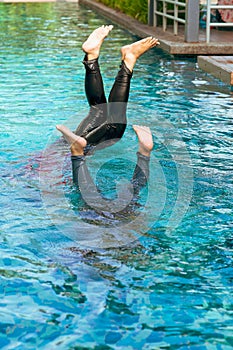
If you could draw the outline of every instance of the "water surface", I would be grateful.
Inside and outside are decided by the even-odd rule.
[[[135,154],[137,146],[131,125],[143,123],[151,127],[154,136],[155,146],[152,157],[151,182],[149,205],[152,212],[147,232],[135,242],[115,249],[81,250],[78,242],[65,235],[48,213],[38,177],[41,153],[58,135],[54,130],[56,123],[65,123],[73,128],[81,120],[87,111],[84,89],[81,44],[91,30],[107,21],[99,15],[76,4],[50,3],[22,4],[5,4],[0,4],[1,38],[0,62],[1,66],[0,80],[1,150],[1,187],[0,202],[2,207],[0,244],[1,282],[0,322],[1,326],[0,344],[3,349],[207,349],[232,349],[232,191],[232,96],[227,86],[198,69],[195,58],[173,57],[156,48],[142,57],[135,68],[131,91],[128,116],[129,124],[121,143],[116,146],[117,154],[125,168],[124,153]],[[120,60],[119,47],[138,39],[116,25],[114,30],[104,44],[100,61],[106,89],[109,93]],[[182,220],[173,231],[166,230],[181,189],[183,203],[189,204],[183,217],[181,199],[176,211]],[[67,155],[68,167],[53,188],[62,189],[69,201],[70,182],[69,159]],[[55,190],[53,199],[64,222],[73,211],[71,204],[68,215]],[[115,153],[111,150],[103,154],[107,161],[114,162]],[[184,167],[179,167],[179,159],[186,161],[186,149],[193,163],[184,162]],[[111,166],[104,171],[111,181]],[[172,140],[173,149],[167,148],[166,140]],[[99,164],[98,159],[93,158],[93,169]],[[160,209],[159,204],[164,195],[165,199]],[[189,191],[193,190],[190,204]],[[180,170],[186,170],[180,178]],[[103,181],[99,172],[99,182]],[[161,212],[157,218],[158,207]]]

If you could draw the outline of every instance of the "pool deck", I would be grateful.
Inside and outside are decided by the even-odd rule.
[[[190,43],[184,42],[184,34],[183,25],[179,29],[179,33],[176,37],[169,28],[165,33],[161,28],[157,28],[143,24],[135,19],[120,12],[110,8],[94,0],[0,0],[0,2],[6,3],[23,2],[66,2],[79,3],[98,12],[103,16],[120,25],[138,37],[153,36],[159,38],[161,49],[172,55],[193,55],[198,56],[198,63],[200,68],[213,75],[233,87],[233,32],[214,29],[211,30],[211,42],[207,44],[205,41],[205,30],[201,28],[199,36],[199,42],[195,43]]]

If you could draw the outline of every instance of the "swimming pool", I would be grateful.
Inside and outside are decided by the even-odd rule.
[[[59,136],[53,129],[58,122],[73,126],[88,112],[84,92],[81,44],[87,33],[107,20],[83,7],[70,3],[5,4],[0,3],[1,33],[0,73],[1,149],[1,187],[0,202],[3,209],[1,219],[1,282],[0,321],[1,327],[0,344],[3,349],[213,349],[232,349],[232,191],[232,97],[227,86],[199,70],[194,59],[170,56],[156,49],[142,56],[135,69],[129,103],[129,125],[122,141],[116,148],[125,168],[123,153],[135,152],[136,142],[130,125],[144,122],[152,128],[155,144],[153,160],[157,174],[153,168],[148,209],[158,208],[161,203],[158,199],[160,192],[163,208],[158,219],[154,211],[147,232],[139,237],[136,243],[108,249],[100,245],[101,249],[79,250],[79,243],[63,232],[50,215],[48,197],[42,192],[38,167],[41,159],[41,152]],[[101,63],[106,89],[108,92],[119,64],[119,47],[137,39],[116,25],[103,47]],[[61,204],[56,191],[65,186],[65,194],[69,197],[69,187],[69,168],[63,178],[58,172],[52,198],[59,209],[58,215],[65,219],[67,211]],[[172,232],[166,229],[178,198],[180,185],[184,187],[181,192],[187,212],[182,212],[182,203],[177,207],[182,219]],[[114,161],[113,151],[105,153],[108,171]],[[179,159],[185,160],[185,172],[180,176]],[[177,147],[171,150],[165,141],[172,139]]]

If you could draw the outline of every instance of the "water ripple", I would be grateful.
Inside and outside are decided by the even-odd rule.
[[[88,111],[84,92],[81,44],[88,33],[105,20],[77,3],[53,3],[0,4],[1,38],[0,107],[1,121],[0,178],[1,185],[0,202],[2,210],[0,221],[0,286],[1,298],[0,305],[1,345],[3,349],[55,348],[59,349],[94,348],[109,349],[210,348],[232,349],[232,253],[232,194],[232,95],[227,86],[198,69],[195,58],[177,58],[155,49],[140,58],[135,68],[130,96],[129,123],[122,143],[127,153],[136,147],[131,125],[144,123],[152,128],[155,146],[153,155],[159,163],[166,179],[167,199],[159,220],[137,241],[126,247],[96,251],[80,248],[78,244],[66,237],[55,227],[44,206],[41,197],[38,175],[42,154],[57,123],[66,123],[71,117],[75,127]],[[194,175],[193,195],[188,209],[182,221],[171,236],[166,236],[166,229],[178,189],[176,164],[168,149],[156,136],[160,132],[172,145],[178,161],[184,158],[180,135],[190,153]],[[101,64],[106,91],[110,91],[119,62],[119,48],[137,38],[115,25],[114,31],[103,46]],[[57,191],[64,190],[68,201],[74,195],[70,179],[70,166],[65,147],[64,172],[54,187],[54,204],[64,221],[64,203],[58,201]],[[169,121],[176,129],[176,135],[159,123],[159,117]],[[154,190],[162,190],[162,182],[152,173]],[[58,143],[55,143],[54,164],[47,165],[55,167]],[[191,185],[192,179],[187,178],[185,183]],[[157,198],[153,198],[152,206],[157,204]],[[111,171],[105,175],[111,181]],[[190,165],[185,163],[187,174]]]

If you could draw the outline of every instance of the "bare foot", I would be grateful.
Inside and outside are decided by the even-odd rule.
[[[150,153],[153,147],[153,143],[152,134],[150,128],[145,126],[133,125],[133,128],[137,135],[139,142],[139,153],[141,153],[141,154],[149,157],[150,155]]]
[[[56,127],[58,131],[60,131],[63,135],[68,143],[69,143],[72,155],[83,155],[83,153],[84,149],[87,144],[87,141],[82,137],[78,136],[71,131],[70,129],[63,125],[57,125]]]
[[[82,47],[83,51],[87,54],[87,59],[90,60],[98,58],[99,54],[100,48],[104,40],[112,29],[113,29],[113,26],[112,25],[104,26],[104,25],[94,30],[90,35],[87,40],[83,43]]]
[[[128,68],[132,71],[135,64],[138,58],[147,51],[152,48],[160,44],[158,39],[156,39],[152,37],[148,37],[133,43],[129,45],[123,46],[121,49],[122,59],[125,63]]]

